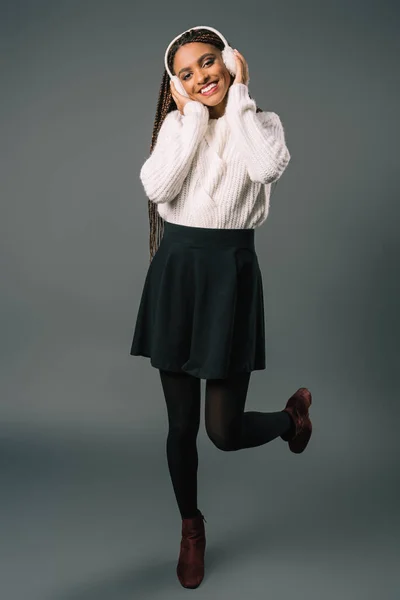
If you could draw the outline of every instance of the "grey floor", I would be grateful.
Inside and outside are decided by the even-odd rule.
[[[284,442],[278,439],[263,447],[225,454],[214,448],[202,430],[199,435],[199,506],[207,520],[206,576],[195,592],[181,587],[175,573],[180,541],[180,522],[167,469],[163,431],[117,438],[97,436],[70,437],[40,432],[27,434],[10,431],[1,436],[1,564],[0,597],[5,600],[81,600],[174,599],[195,593],[200,598],[304,599],[393,600],[400,598],[400,585],[396,576],[399,522],[398,508],[390,491],[392,475],[389,470],[378,475],[371,465],[359,463],[356,472],[353,463],[343,460],[339,471],[336,457],[323,460],[318,455],[318,437],[313,438],[313,449],[301,456],[292,455]]]

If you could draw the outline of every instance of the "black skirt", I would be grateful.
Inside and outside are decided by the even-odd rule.
[[[188,373],[202,379],[223,379],[235,373],[266,369],[263,283],[254,243],[255,229],[213,229],[179,225],[165,221],[163,238],[149,266],[139,306],[130,354],[149,358],[152,366],[159,369]]]

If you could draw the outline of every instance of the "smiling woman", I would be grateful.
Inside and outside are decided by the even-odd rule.
[[[196,101],[198,95],[202,96],[201,100],[212,96],[215,102],[210,104],[204,102],[208,109],[210,119],[219,119],[225,112],[227,94],[231,86],[236,83],[243,83],[247,85],[249,81],[247,64],[244,58],[237,50],[233,50],[233,59],[235,63],[234,71],[235,75],[229,72],[225,63],[226,59],[218,49],[215,53],[207,52],[203,54],[195,61],[196,67],[183,67],[178,71],[178,75],[171,78],[171,92],[181,114],[187,102],[183,97]],[[183,60],[189,60],[204,50],[205,43],[187,43],[177,51],[174,61],[174,69],[177,70],[176,64]],[[192,71],[194,70],[195,82],[190,86]],[[215,65],[219,63],[220,67],[219,72]],[[228,81],[224,87],[224,77]],[[197,79],[202,80],[197,85]],[[206,56],[208,59],[202,64]]]
[[[228,91],[233,82],[234,78],[229,72],[223,61],[220,50],[216,49],[212,53],[212,45],[196,42],[192,42],[181,46],[176,52],[173,61],[173,72],[176,73],[189,99],[198,100],[208,107],[210,118],[218,118],[224,114]],[[211,82],[215,83],[213,88],[209,89]],[[203,89],[207,89],[207,93],[203,94]]]
[[[197,472],[198,460],[196,442],[200,420],[201,394],[200,379],[206,379],[205,424],[208,437],[219,450],[228,451],[260,446],[280,437],[294,454],[303,452],[310,438],[312,428],[308,413],[312,394],[305,388],[299,388],[282,407],[274,412],[244,412],[251,371],[266,369],[263,280],[255,247],[255,231],[268,217],[271,184],[282,176],[290,160],[283,127],[278,114],[260,110],[248,92],[248,66],[241,53],[233,50],[220,33],[201,27],[185,32],[172,41],[165,52],[165,71],[160,93],[150,155],[141,168],[140,177],[149,200],[150,212],[162,225],[162,240],[151,238],[151,260],[142,291],[131,348],[131,355],[149,357],[152,366],[159,371],[168,417],[167,460],[174,491],[182,520],[182,537],[176,573],[182,586],[195,589],[204,577],[205,536],[204,517],[197,505]]]
[[[203,28],[196,29],[192,28],[182,34],[170,47],[167,58],[168,67],[170,71],[178,76],[183,89],[191,100],[197,100],[208,107],[210,119],[217,118],[224,114],[229,89],[235,80],[235,76],[228,71],[221,56],[225,46],[220,36],[214,31]],[[176,95],[182,90],[175,90],[167,71],[165,69],[160,87],[150,148],[150,153],[152,153],[162,126],[168,114],[177,109],[183,114],[183,109],[187,101],[184,97]],[[148,210],[150,230],[149,242],[151,262],[160,244],[164,231],[164,220],[159,214],[157,205],[149,199],[148,204]],[[200,94],[198,88],[221,77],[223,84],[223,90],[221,87],[208,97]],[[191,94],[190,90],[193,85],[193,78],[200,72],[204,73],[204,80],[200,78],[195,85],[195,95]],[[256,105],[256,114],[263,111]],[[207,77],[207,73],[213,73],[215,77]],[[247,96],[252,99],[249,91]],[[196,46],[197,52],[192,47]],[[218,81],[219,87],[222,82]]]

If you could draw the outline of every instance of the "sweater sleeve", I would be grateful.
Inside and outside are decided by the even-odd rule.
[[[190,101],[185,104],[182,116],[178,110],[168,113],[159,131],[156,143],[150,156],[143,165],[140,172],[140,178],[148,198],[155,203],[164,203],[172,201],[180,191],[187,176],[200,141],[204,136],[207,128],[209,117],[208,108],[198,101]]]
[[[249,97],[247,84],[237,83],[230,86],[226,108],[227,119],[237,150],[242,156],[247,166],[250,179],[254,182],[259,182],[264,184],[271,183],[281,177],[290,160],[290,154],[286,145],[284,129],[278,115],[273,112],[262,112],[256,113],[256,102]]]

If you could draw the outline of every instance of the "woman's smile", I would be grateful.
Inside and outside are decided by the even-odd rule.
[[[218,83],[216,84],[209,84],[212,86],[210,90],[208,85],[205,89],[208,90],[204,92],[202,91],[200,92],[202,96],[209,96],[214,93],[216,93],[219,88]]]

